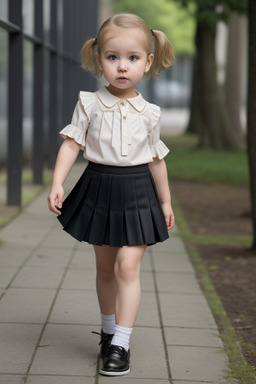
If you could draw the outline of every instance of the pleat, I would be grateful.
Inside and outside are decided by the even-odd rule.
[[[153,224],[151,210],[150,205],[151,205],[147,191],[146,183],[145,181],[145,177],[141,178],[140,176],[140,178],[136,178],[136,184],[138,211],[140,220],[140,224],[144,241],[145,245],[146,244],[154,243],[155,241],[154,225]]]
[[[148,180],[147,181],[147,190],[150,201],[150,205],[153,223],[154,224],[155,232],[156,239],[154,240],[157,242],[166,240],[168,237],[168,232],[166,226],[164,215],[161,208],[160,202],[158,196],[156,186],[152,175],[150,172]]]
[[[87,183],[86,182],[87,188],[83,192],[80,198],[80,202],[73,213],[71,214],[69,219],[66,225],[64,225],[63,229],[75,238],[80,241],[82,241],[84,237],[86,231],[89,226],[91,217],[95,206],[97,196],[97,192],[99,184],[99,175],[92,174]],[[71,194],[71,198],[73,194],[71,191],[70,196]],[[63,206],[64,209],[64,203]]]
[[[135,177],[130,177],[125,179],[124,184],[124,212],[126,228],[128,243],[132,245],[140,244],[144,244],[144,241],[141,227],[139,214],[138,209],[137,193],[136,188]]]
[[[74,187],[64,201],[63,205],[61,209],[60,208],[61,214],[58,218],[58,219],[64,227],[67,225],[70,219],[83,199],[83,197],[85,193],[91,178],[92,174],[89,170],[85,169],[84,173],[82,175]]]
[[[112,177],[111,194],[110,198],[109,217],[109,243],[113,246],[118,246],[118,244],[123,244],[123,224],[124,220],[123,213],[124,208],[123,195],[123,177],[114,176]]]
[[[107,226],[109,206],[110,197],[111,189],[111,178],[107,175],[100,175],[100,180],[97,197],[97,201],[94,209],[90,225],[86,234],[84,237],[84,240],[92,244],[98,245],[102,245],[104,241],[104,237],[107,230]]]

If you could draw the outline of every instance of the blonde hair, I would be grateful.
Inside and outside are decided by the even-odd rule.
[[[104,22],[101,27],[96,38],[92,38],[87,41],[82,48],[81,53],[82,69],[89,71],[97,78],[101,77],[102,71],[99,67],[95,55],[97,51],[100,54],[103,44],[104,30],[114,25],[123,28],[137,28],[145,33],[147,44],[146,50],[148,55],[154,52],[154,59],[150,69],[145,75],[147,79],[159,76],[162,72],[167,70],[171,66],[175,59],[173,48],[170,42],[164,33],[161,31],[156,30],[152,31],[143,19],[136,15],[128,13],[121,13],[113,16]]]

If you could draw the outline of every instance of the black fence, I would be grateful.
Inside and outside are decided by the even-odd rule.
[[[7,13],[0,16],[0,33],[3,29],[8,35],[7,59],[8,75],[6,91],[7,103],[7,170],[8,174],[7,189],[7,205],[21,205],[23,150],[24,102],[24,46],[28,41],[32,46],[32,54],[33,80],[31,84],[32,88],[32,147],[33,181],[36,185],[42,183],[44,165],[46,161],[49,168],[53,168],[59,143],[57,133],[61,127],[69,122],[77,95],[80,89],[95,91],[97,82],[88,74],[82,71],[80,61],[80,50],[85,40],[90,37],[96,36],[98,15],[98,0],[0,0],[6,5]],[[32,10],[31,18],[25,19],[28,25],[24,24],[24,8]],[[27,28],[30,23],[32,28]]]

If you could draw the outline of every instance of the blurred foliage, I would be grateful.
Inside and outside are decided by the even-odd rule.
[[[115,13],[124,12],[131,13],[135,13],[146,21],[150,28],[163,31],[171,42],[174,48],[176,57],[193,55],[195,50],[194,44],[195,24],[195,20],[194,16],[195,10],[195,5],[191,2],[186,8],[172,0],[118,0],[110,0]]]
[[[196,16],[198,20],[202,20],[206,21],[211,24],[215,24],[219,21],[223,21],[227,22],[230,14],[233,12],[236,12],[240,14],[243,14],[247,12],[248,0],[189,0],[171,0],[177,3],[182,5],[185,9],[191,9],[191,5],[194,4],[195,6]]]

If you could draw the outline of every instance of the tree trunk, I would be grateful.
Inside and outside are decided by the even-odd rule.
[[[188,133],[197,134],[202,131],[202,124],[200,110],[200,101],[199,93],[200,79],[200,75],[198,69],[198,65],[197,60],[198,62],[197,54],[194,59],[193,66],[192,88],[191,100],[190,105],[190,117],[188,125],[187,130]]]
[[[225,87],[225,98],[227,109],[228,114],[235,134],[238,142],[244,143],[245,137],[242,131],[240,114],[241,102],[241,85],[242,63],[242,47],[241,24],[241,16],[235,13],[233,13],[230,18],[229,25],[229,32],[227,52],[226,78]]]
[[[216,25],[207,23],[205,20],[199,19],[197,24],[196,43],[198,58],[198,69],[200,76],[199,90],[200,102],[200,107],[202,123],[202,129],[200,133],[200,147],[210,148],[214,150],[230,150],[239,148],[239,144],[234,134],[228,115],[220,87],[217,81],[216,74],[215,44],[216,30]]]
[[[248,102],[247,125],[247,138],[248,158],[249,162],[250,184],[251,200],[252,210],[253,232],[253,242],[252,247],[255,252],[256,250],[256,123],[255,125],[256,119],[256,0],[249,0],[249,63],[248,86]]]

